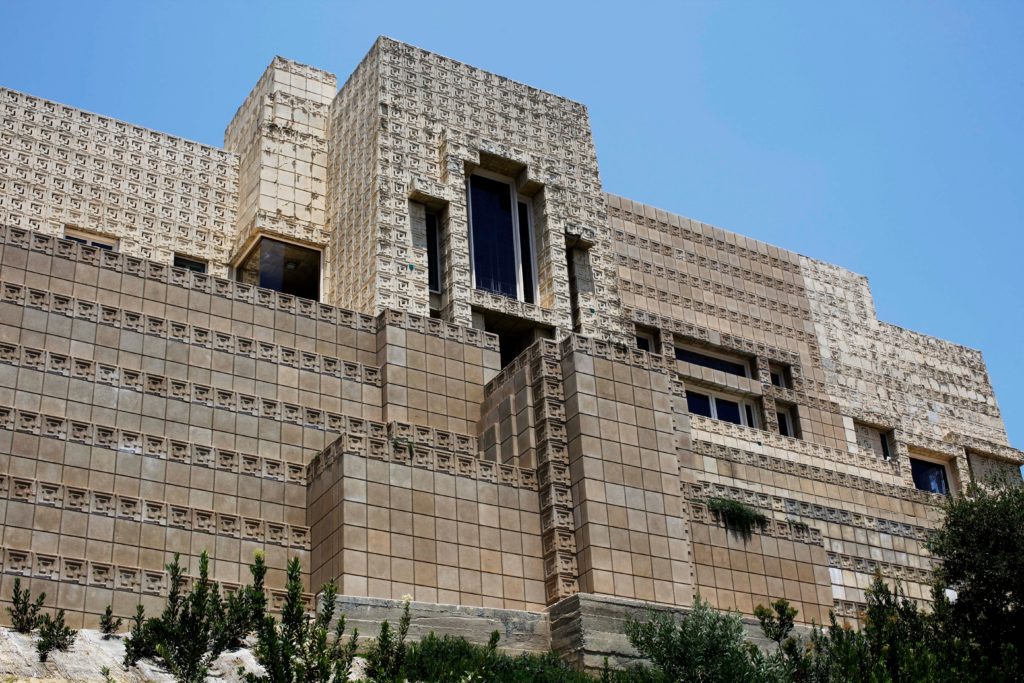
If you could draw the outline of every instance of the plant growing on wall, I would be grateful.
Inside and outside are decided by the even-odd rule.
[[[741,502],[723,498],[710,498],[707,503],[709,510],[717,516],[729,531],[746,542],[750,540],[755,529],[764,530],[768,524],[768,519],[764,514]]]

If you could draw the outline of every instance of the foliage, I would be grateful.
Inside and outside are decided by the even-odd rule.
[[[254,555],[254,561],[249,568],[252,578],[251,583],[227,595],[223,603],[223,618],[217,626],[218,633],[215,639],[223,650],[233,650],[241,647],[243,639],[250,633],[259,629],[265,616],[266,608],[266,598],[264,584],[267,571],[264,552],[258,551]]]
[[[740,615],[733,613],[719,613],[697,595],[693,609],[677,618],[665,613],[652,613],[647,621],[627,620],[625,630],[630,642],[640,655],[649,661],[657,680],[667,681],[738,682],[772,680],[771,665],[745,638],[745,630]]]
[[[77,636],[77,631],[65,625],[65,613],[63,609],[58,609],[54,618],[47,614],[39,620],[39,638],[36,647],[40,662],[46,662],[50,652],[54,650],[64,652],[69,650]]]
[[[393,632],[387,619],[382,623],[378,636],[372,644],[367,655],[367,672],[370,678],[376,683],[386,683],[399,682],[403,680],[401,676],[406,652],[406,646],[405,641],[411,621],[410,610],[411,597],[407,595],[403,601],[403,608],[402,615],[399,620],[397,631]]]
[[[324,683],[347,680],[356,651],[358,632],[354,632],[346,643],[344,636],[345,618],[340,615],[331,638],[330,624],[335,614],[337,589],[333,580],[322,588],[319,608],[314,618],[309,619],[305,612],[302,594],[301,567],[298,558],[293,558],[287,566],[286,594],[279,625],[271,615],[264,615],[258,633],[258,641],[255,654],[266,673],[263,677],[248,673],[245,678],[251,683],[262,681],[273,683]]]
[[[755,529],[764,530],[768,524],[768,518],[750,506],[738,501],[724,498],[710,498],[707,503],[709,510],[718,516],[729,531],[746,542],[750,540]]]
[[[46,596],[45,592],[41,593],[33,603],[30,590],[27,586],[22,592],[20,577],[16,577],[13,585],[12,606],[7,608],[12,620],[12,626],[17,632],[26,634],[35,629],[39,622],[39,613]]]
[[[136,613],[132,620],[128,638],[125,642],[125,650],[124,667],[134,666],[139,660],[143,658],[156,656],[153,629],[145,619],[145,611],[143,605],[137,604]]]
[[[928,549],[941,560],[935,572],[938,588],[950,587],[956,591],[956,601],[941,606],[942,628],[947,637],[969,641],[975,659],[1003,675],[1020,672],[1024,666],[1024,486],[996,481],[986,488],[971,483],[963,495],[946,501],[944,524],[929,538]]]
[[[112,610],[112,606],[108,604],[104,612],[100,617],[100,629],[103,635],[103,640],[109,640],[112,636],[116,634],[123,624],[123,620],[119,617],[114,617]]]

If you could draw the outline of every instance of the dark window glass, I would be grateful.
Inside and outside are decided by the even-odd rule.
[[[881,448],[884,460],[889,460],[891,456],[889,445],[889,441],[887,433],[884,432],[880,432],[880,436]]]
[[[695,392],[687,391],[686,393],[688,408],[690,413],[707,417],[712,417],[711,404],[711,400],[709,396]]]
[[[437,292],[441,292],[441,271],[439,242],[438,221],[437,215],[429,212],[425,214],[428,261],[428,281],[430,291]]]
[[[779,428],[779,433],[783,436],[789,437],[793,436],[790,429],[788,415],[783,412],[777,412],[777,417]]]
[[[748,404],[745,404],[744,406],[747,419],[747,427],[755,427],[755,423],[753,411],[752,407]]]
[[[515,239],[511,189],[509,185],[476,175],[470,177],[470,192],[473,258],[473,271],[477,288],[518,299],[518,277],[515,259]]]
[[[188,270],[199,273],[206,273],[207,265],[205,261],[189,258],[181,255],[175,254],[174,261],[174,267],[187,269]]]
[[[680,348],[675,348],[675,354],[677,359],[688,363],[746,377],[746,366],[742,364],[719,358],[702,354],[691,350]]]
[[[88,245],[89,241],[83,238],[77,237],[75,236],[65,235],[64,239],[78,243]]]
[[[720,398],[716,398],[715,403],[716,405],[717,419],[736,424],[742,424],[740,409],[740,403]]]
[[[109,251],[113,251],[113,245],[108,243],[98,242],[95,241],[91,243],[93,247]]]
[[[912,477],[916,488],[920,490],[938,494],[949,495],[949,486],[945,467],[941,464],[910,458]]]
[[[636,336],[636,348],[644,351],[651,352],[651,347],[650,341],[648,338],[641,336]]]
[[[785,387],[780,373],[774,371],[770,373],[771,378],[771,382],[774,386],[781,387]]]
[[[524,301],[528,303],[535,303],[533,264],[533,247],[530,228],[529,208],[525,202],[518,202],[520,252],[522,264],[522,273],[524,292]]]
[[[308,299],[319,300],[320,270],[320,251],[274,240],[263,238],[237,269],[237,277],[238,281]]]

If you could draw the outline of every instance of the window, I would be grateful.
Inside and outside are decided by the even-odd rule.
[[[703,350],[699,351],[684,347],[675,347],[675,356],[677,360],[743,377],[749,377],[749,365],[745,360]]]
[[[945,465],[936,462],[910,457],[912,479],[916,488],[923,491],[944,495],[950,495],[950,488]]]
[[[205,260],[197,259],[181,255],[176,253],[173,262],[174,267],[181,268],[199,273],[206,273],[207,267],[207,263]]]
[[[886,461],[893,460],[892,440],[891,431],[858,422],[854,422],[856,441],[858,450]]]
[[[779,431],[780,435],[793,438],[800,438],[799,425],[797,418],[797,411],[795,406],[788,406],[776,402],[776,413]]]
[[[256,245],[241,262],[236,269],[236,279],[240,282],[270,289],[302,298],[319,300],[320,280],[320,251],[268,238],[261,238]]]
[[[757,428],[756,412],[752,403],[739,398],[716,394],[688,390],[686,394],[688,409],[690,413],[749,427]]]
[[[469,180],[469,204],[471,251],[474,287],[530,303],[535,303],[535,261],[531,203],[527,197],[517,196],[511,183],[489,175],[473,174]]]
[[[118,251],[119,242],[117,239],[102,236],[66,227],[64,233],[64,239],[102,249],[112,251]]]
[[[428,275],[429,291],[435,293],[441,293],[441,262],[438,217],[436,213],[428,211],[425,215],[427,249],[428,261]]]
[[[770,363],[769,368],[771,384],[777,387],[791,390],[792,386],[791,372],[789,367],[780,364]]]
[[[636,326],[635,331],[636,348],[651,353],[660,353],[656,339],[656,332]]]

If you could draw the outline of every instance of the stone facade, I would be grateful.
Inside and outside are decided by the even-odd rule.
[[[164,564],[178,551],[194,571],[200,551],[210,551],[215,578],[229,587],[245,582],[253,551],[267,552],[272,600],[279,600],[287,560],[300,557],[311,589],[336,576],[346,611],[373,621],[409,594],[424,625],[458,632],[500,623],[518,650],[555,646],[584,666],[624,647],[611,624],[645,605],[684,610],[698,593],[715,605],[750,615],[757,604],[785,596],[808,624],[836,613],[855,620],[873,572],[902,581],[911,596],[926,602],[932,564],[922,542],[940,517],[941,492],[999,473],[1016,476],[1024,454],[1010,447],[980,352],[878,321],[866,279],[835,266],[603,192],[585,106],[382,37],[339,91],[334,75],[276,57],[227,128],[224,151],[0,88],[0,574],[4,601],[17,575],[68,612],[71,625],[93,624],[108,603],[125,616],[140,602],[155,610],[167,585]],[[469,179],[504,178],[519,208],[521,297],[477,288]],[[238,265],[263,239],[319,256],[320,302],[236,281]],[[766,514],[769,523],[746,542],[728,531],[713,510],[719,499],[739,500]],[[205,273],[176,267],[178,256],[205,263]]]

